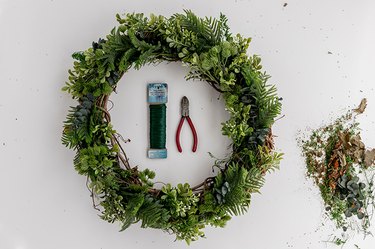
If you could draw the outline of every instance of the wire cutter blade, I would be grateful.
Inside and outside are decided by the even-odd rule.
[[[196,152],[197,148],[198,140],[197,134],[193,123],[189,115],[189,101],[187,97],[185,96],[184,96],[181,101],[181,118],[177,129],[176,136],[176,142],[177,148],[180,153],[182,152],[182,150],[180,142],[180,135],[183,124],[185,119],[186,119],[192,131],[193,139],[193,144],[192,151],[195,152]]]

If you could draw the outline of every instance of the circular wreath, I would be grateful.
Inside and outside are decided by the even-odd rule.
[[[274,152],[271,127],[282,108],[275,87],[267,84],[269,76],[261,71],[260,58],[256,55],[249,57],[246,52],[250,42],[250,38],[230,34],[227,19],[222,13],[219,18],[199,18],[189,10],[182,14],[176,14],[169,18],[153,15],[148,18],[140,13],[127,14],[123,17],[117,14],[117,19],[120,25],[112,30],[105,38],[93,43],[91,47],[82,52],[76,52],[72,56],[75,60],[73,69],[69,71],[69,79],[63,90],[71,94],[80,103],[75,107],[71,107],[64,125],[62,140],[63,144],[76,150],[74,165],[79,174],[87,176],[87,185],[91,192],[94,207],[101,211],[101,218],[109,222],[121,221],[123,231],[132,224],[141,221],[141,226],[160,229],[175,234],[177,238],[189,242],[204,236],[202,229],[207,225],[223,227],[232,216],[244,213],[249,206],[252,193],[258,192],[264,181],[264,173],[277,167],[281,157],[280,153]],[[160,189],[154,187],[152,180],[155,176],[154,172],[148,169],[142,170],[131,166],[122,145],[125,141],[112,127],[110,114],[107,106],[110,95],[123,75],[132,67],[138,69],[147,63],[157,63],[162,61],[180,61],[190,69],[186,79],[198,79],[209,83],[223,98],[231,118],[222,124],[222,133],[232,139],[231,152],[225,159],[216,160],[214,166],[220,169],[216,176],[209,177],[200,184],[191,188],[188,183],[173,186],[166,184]]]

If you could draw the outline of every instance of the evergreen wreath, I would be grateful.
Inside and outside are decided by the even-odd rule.
[[[184,240],[188,243],[204,236],[202,229],[207,225],[223,227],[232,215],[242,215],[249,207],[252,193],[258,192],[264,182],[265,173],[278,167],[282,154],[274,151],[271,127],[281,110],[281,104],[274,86],[267,84],[269,76],[261,70],[261,59],[256,55],[249,57],[246,53],[250,40],[238,34],[234,36],[230,33],[226,17],[221,13],[219,18],[200,18],[190,11],[186,11],[182,14],[175,14],[169,18],[153,15],[148,18],[141,13],[126,14],[123,18],[117,14],[117,19],[120,25],[114,28],[106,38],[93,43],[91,48],[71,55],[75,60],[73,69],[69,71],[69,79],[63,89],[79,102],[77,106],[71,107],[64,125],[62,140],[64,145],[75,150],[74,166],[78,173],[87,176],[87,185],[91,193],[94,207],[101,212],[101,218],[111,223],[117,221],[121,222],[123,230],[140,221],[143,228],[156,228],[175,234],[177,239]],[[121,143],[126,141],[112,127],[110,114],[107,107],[110,95],[123,75],[132,67],[138,69],[147,64],[154,64],[163,61],[179,61],[191,69],[185,79],[198,79],[209,83],[223,98],[231,118],[222,124],[222,133],[232,139],[231,152],[225,159],[217,159],[213,167],[220,169],[217,175],[206,179],[199,185],[192,187],[187,183],[174,186],[166,184],[160,189],[155,188],[152,180],[155,176],[154,172],[148,169],[142,170],[131,166]]]

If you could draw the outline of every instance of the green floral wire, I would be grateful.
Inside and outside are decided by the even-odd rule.
[[[165,149],[166,147],[166,106],[165,104],[161,104],[159,105],[149,105],[150,113],[150,148],[153,149]]]

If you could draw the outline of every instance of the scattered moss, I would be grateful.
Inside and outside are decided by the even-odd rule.
[[[364,110],[362,100],[361,107],[348,112],[331,123],[312,131],[308,137],[300,140],[300,146],[305,160],[308,177],[314,180],[314,182],[319,188],[326,210],[325,215],[335,223],[336,227],[346,233],[350,231],[359,231],[366,235],[369,234],[370,221],[375,207],[374,194],[374,166],[372,150],[367,150],[361,139],[359,125],[355,118],[355,112],[362,113]],[[336,237],[332,242],[338,245],[342,245],[348,240]]]

